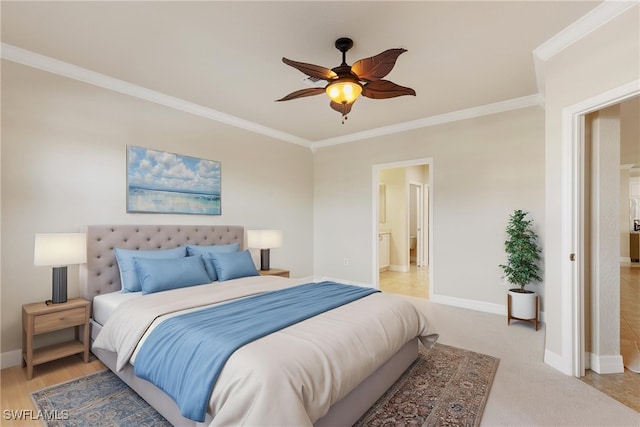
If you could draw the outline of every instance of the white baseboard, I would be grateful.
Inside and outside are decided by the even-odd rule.
[[[454,297],[439,295],[431,295],[431,301],[436,303],[484,312],[506,316],[506,306],[498,304],[482,302],[478,301]]]
[[[4,369],[10,367],[17,366],[21,365],[22,361],[22,352],[21,348],[16,350],[9,351],[0,354],[0,369]]]
[[[430,300],[436,303],[483,312],[505,316],[507,316],[507,309],[506,305],[476,301],[462,298],[439,295],[431,295]],[[539,323],[544,323],[545,313],[541,311],[539,313]]]
[[[410,267],[405,265],[390,265],[388,269],[391,271],[400,272],[401,272],[405,273],[410,271]]]
[[[308,281],[312,282],[316,282],[329,281],[340,283],[353,285],[371,288],[375,288],[374,287],[371,283],[365,283],[330,277],[322,276],[313,276],[313,278]]]
[[[572,375],[571,368],[571,364],[570,360],[567,360],[561,356],[547,349],[545,349],[543,361],[544,363],[561,372],[567,375]]]
[[[623,263],[629,263],[631,262],[631,258],[629,257],[620,257],[620,262]]]
[[[624,373],[624,368],[623,359],[621,355],[599,355],[592,353],[590,355],[590,369],[595,372],[599,374],[603,374]]]

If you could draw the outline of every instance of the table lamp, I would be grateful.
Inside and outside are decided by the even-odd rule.
[[[51,302],[55,304],[67,302],[67,265],[86,263],[86,235],[83,233],[51,233],[49,234],[35,234],[34,261],[34,265],[39,266],[53,266],[52,279],[52,297]]]
[[[261,251],[261,270],[270,270],[270,249],[280,247],[282,244],[282,230],[247,230],[248,244],[248,248],[259,248]]]

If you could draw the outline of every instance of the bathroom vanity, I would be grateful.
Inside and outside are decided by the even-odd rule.
[[[390,265],[390,232],[380,232],[378,235],[378,245],[379,263],[378,263],[380,271],[384,271],[388,269]]]

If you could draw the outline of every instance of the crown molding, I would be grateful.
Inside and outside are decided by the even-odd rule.
[[[543,100],[539,95],[534,95],[444,114],[356,133],[314,142],[233,116],[190,102],[133,84],[62,61],[2,42],[0,46],[0,57],[7,60],[120,93],[142,99],[232,126],[287,142],[305,146],[314,151],[319,148],[430,126],[521,108],[542,104]]]
[[[627,1],[611,0],[605,0],[591,11],[552,37],[534,50],[533,55],[538,93],[545,95],[545,62],[572,44],[576,42],[631,8],[639,4],[638,0]]]
[[[541,106],[543,102],[541,95],[535,94],[527,96],[471,108],[425,118],[364,131],[318,141],[312,143],[312,150],[345,143],[413,130],[463,120],[524,108],[535,106]]]
[[[541,45],[533,51],[534,63],[538,93],[523,97],[402,123],[317,141],[312,141],[271,128],[187,101],[133,84],[37,53],[4,43],[0,43],[0,58],[76,80],[172,108],[286,142],[308,147],[314,152],[320,148],[452,122],[533,106],[544,106],[544,66],[546,61],[570,45],[639,3],[638,0],[629,1],[607,0]]]
[[[0,57],[7,60],[103,88],[165,106],[252,132],[295,144],[310,147],[311,141],[283,132],[206,107],[149,89],[65,62],[2,42],[0,49]]]

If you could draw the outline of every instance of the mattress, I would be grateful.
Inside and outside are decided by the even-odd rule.
[[[103,326],[115,311],[119,305],[129,300],[143,296],[141,292],[130,292],[126,293],[118,292],[112,292],[94,297],[93,304],[93,320]],[[150,333],[159,324],[166,319],[203,308],[204,307],[197,307],[172,313],[159,317],[152,323],[147,332]],[[130,364],[134,364],[136,353],[135,351]],[[147,334],[141,339],[140,344],[145,341]],[[210,286],[210,284],[200,285],[203,286]]]
[[[141,292],[123,293],[119,291],[98,295],[93,298],[93,320],[103,326],[119,305],[123,302],[143,296]]]

